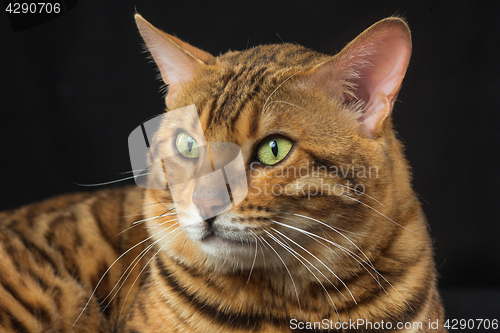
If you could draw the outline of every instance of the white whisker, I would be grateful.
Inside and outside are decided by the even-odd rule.
[[[365,265],[367,265],[391,287],[401,298],[408,306],[409,308],[413,310],[409,303],[406,300],[392,284],[379,272],[375,268],[373,264],[369,261],[368,263],[363,261],[359,256],[350,250],[334,242],[330,241],[315,234],[286,224],[281,223],[277,221],[273,221],[273,222],[298,231],[306,235],[318,238],[323,240],[337,247],[345,253],[350,256],[360,264],[374,279],[384,291],[391,300],[394,305],[396,305],[392,299],[385,288],[381,284],[379,280],[368,271]]]
[[[282,258],[278,253],[263,237],[258,237],[262,240],[261,241],[265,242],[274,253],[276,254],[283,264],[290,278],[295,291],[299,308],[299,310],[302,314],[301,307],[298,292],[293,278],[286,264]]]
[[[82,184],[74,182],[73,182],[75,185],[87,187],[100,186],[107,185],[124,181],[131,179],[133,179],[137,177],[144,176],[151,174],[152,173],[147,173],[145,174],[141,174],[137,176],[133,176],[127,177],[121,179],[105,182],[101,183],[89,184]]]
[[[355,304],[357,304],[357,302],[354,297],[351,291],[350,290],[340,277],[336,274],[325,264],[322,261],[309,251],[293,240],[279,231],[271,227],[271,229],[280,234],[287,239],[303,250],[315,259],[325,267],[332,274],[338,279],[347,290],[351,296]],[[334,284],[330,282],[335,288],[339,293],[341,293],[340,292]]]
[[[362,258],[352,251],[342,246],[334,241],[335,240],[330,241],[325,238],[303,230],[297,228],[291,227],[295,230],[299,231],[313,240],[322,245],[330,249],[334,253],[336,254],[328,245],[332,244],[338,248],[343,252],[346,257],[350,257],[356,261],[360,266],[364,268],[369,275],[374,279],[389,297],[394,304],[394,302],[390,296],[380,282],[380,280],[369,271],[366,266],[370,267],[376,274],[383,277],[375,268],[371,263],[368,263],[362,260]],[[321,243],[316,237],[327,242],[327,244]],[[330,239],[332,237],[329,235]],[[386,280],[391,286],[391,284]]]
[[[370,198],[375,201],[381,205],[385,207],[385,205],[381,202],[373,197],[362,191],[360,191],[356,189],[345,185],[339,184],[337,185],[341,185],[339,186],[346,188],[362,195],[364,195]]]
[[[145,207],[158,204],[167,203],[172,203],[169,201],[165,201],[161,202],[155,202],[147,204],[145,204],[130,211],[127,213],[129,214],[137,210],[143,209]],[[120,218],[130,217],[135,216],[139,216],[143,215],[142,211],[141,213],[137,214],[121,216]],[[165,209],[164,207],[156,211],[157,211]],[[175,208],[172,208],[168,210],[172,210]]]
[[[118,217],[121,218],[126,218],[133,217],[142,216],[145,214],[141,212],[142,213],[135,214],[125,215]],[[163,208],[159,208],[161,209],[151,210],[148,212],[154,213],[159,211],[163,211],[165,209]],[[140,208],[142,208],[141,206]]]
[[[404,229],[414,233],[416,232],[403,226],[393,220],[385,215],[374,208],[359,200],[348,196],[343,196],[345,197],[355,201],[367,207],[376,212],[388,220],[392,222],[398,226]]]
[[[168,223],[176,220],[176,218],[172,218],[174,219],[167,220],[161,223],[154,226],[147,226],[146,228],[149,230],[151,230],[166,224]],[[164,214],[164,218],[166,216],[172,216],[177,214],[167,214],[165,216]]]
[[[248,278],[246,282],[246,285],[248,285],[249,281],[253,271],[254,266],[256,261],[258,249],[258,240],[257,236],[254,232],[250,230],[250,232],[254,235],[255,243],[255,253],[253,261],[249,274]]]
[[[186,237],[183,241],[182,246],[182,250],[180,255],[181,259],[183,256],[184,250],[188,242],[188,240]]]
[[[176,213],[166,214],[166,215],[164,214],[172,210],[174,208],[172,208],[157,216],[150,218],[144,219],[139,221],[135,221],[132,223],[133,225],[123,230],[115,236],[115,237],[137,226],[145,222],[150,220],[154,220],[161,217],[165,216],[169,216],[176,215]],[[171,219],[170,221],[172,221]]]
[[[116,262],[133,249],[152,238],[153,237],[159,234],[164,231],[160,231],[160,232],[154,235],[152,235],[133,246],[120,255],[108,268],[103,274],[99,281],[98,282],[87,302],[77,318],[76,319],[72,326],[73,328],[89,304],[97,289],[104,278],[105,276]]]
[[[261,115],[262,114],[263,114],[266,109],[266,107],[268,104],[269,99],[275,94],[275,92],[289,80],[296,75],[300,73],[306,69],[303,69],[291,75],[275,88],[267,98],[262,109]]]
[[[118,174],[123,174],[138,173],[142,172],[148,169],[149,168],[143,168],[145,169],[135,170],[121,172]]]
[[[338,234],[352,244],[356,249],[362,253],[370,264],[372,266],[373,266],[370,260],[362,250],[351,240],[346,236],[337,230],[339,228],[335,228],[319,220],[303,215],[299,214],[282,212],[277,212],[280,213],[293,215],[295,216],[305,218],[316,222],[321,224],[332,230]]]
[[[178,236],[184,232],[181,231],[172,238],[157,251],[145,265],[139,273],[138,275],[132,284],[124,300],[118,319],[120,319],[127,299],[130,293],[138,279],[146,268],[150,263],[156,256],[159,252],[163,250],[163,248],[167,245],[174,239]],[[174,231],[178,229],[176,227],[176,229]]]
[[[114,286],[108,294],[100,303],[102,306],[106,300],[112,295],[114,290],[118,287],[116,291],[107,304],[102,308],[101,312],[104,312],[111,304],[111,303],[118,293],[128,277],[136,266],[137,264],[154,245],[158,243],[158,239],[150,244],[140,252],[128,266],[125,270],[120,277],[120,279],[116,282]],[[125,279],[125,273],[126,275],[128,271],[129,273]],[[121,284],[120,283],[123,278],[123,282]],[[160,238],[161,241],[164,236]],[[118,288],[119,283],[120,286]]]
[[[338,316],[338,311],[334,302],[327,290],[319,279],[311,270],[301,259],[297,257],[297,255],[301,256],[289,246],[285,247],[282,242],[278,240],[278,239],[268,232],[266,231],[271,238],[280,245],[299,261],[311,274],[316,279],[323,289],[334,307],[337,314]],[[301,257],[305,260],[313,267],[317,268],[309,262],[302,256]],[[327,279],[330,283],[332,282]]]
[[[305,110],[304,108],[295,104],[288,102],[279,100],[275,100],[270,102],[269,102],[266,108],[270,105],[274,103],[281,103],[286,104],[291,106],[296,107],[300,109]]]
[[[158,240],[149,245],[149,249],[144,249],[129,265],[115,285],[106,298],[107,299],[127,272],[128,270],[128,273],[118,288],[113,297],[109,300],[108,304],[104,307],[103,311],[110,305],[113,300],[117,295],[137,265],[140,261],[154,245],[156,245],[159,241],[172,233],[178,229],[176,227],[175,229],[163,236]],[[164,232],[176,225],[180,223],[178,222],[173,224],[169,227],[165,229],[158,233]],[[105,301],[103,300],[101,304]],[[133,265],[131,269],[130,267]]]
[[[321,221],[305,216],[299,214],[295,214],[289,213],[293,215],[310,219],[328,227],[343,237],[351,243],[365,257],[368,262],[368,266],[379,276],[391,286],[395,291],[404,301],[411,309],[411,307],[404,297],[400,294],[398,290],[381,274],[376,270],[374,266],[370,260],[362,250],[353,242],[347,237],[334,228]],[[325,239],[324,240],[331,243],[335,246],[342,250],[343,252],[348,251],[351,255],[357,257],[361,260],[360,264],[364,267],[363,262],[359,256],[350,250],[336,243],[329,241]],[[289,227],[304,233],[309,234],[315,237],[322,238],[319,236],[314,234],[298,228],[274,221],[276,223],[280,224],[284,226]],[[374,278],[389,297],[394,304],[394,302],[383,286],[381,284],[378,279],[377,279],[367,270],[368,273]],[[283,212],[279,212],[282,213],[287,213]],[[357,260],[353,257],[353,259]]]
[[[171,209],[164,212],[164,213],[158,216],[150,218],[143,219],[138,221],[134,221],[133,224],[140,224],[147,221],[153,220],[157,218],[165,216],[169,216],[176,215],[176,213],[164,214],[173,209]]]

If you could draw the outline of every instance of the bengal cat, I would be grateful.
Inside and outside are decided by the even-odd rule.
[[[391,17],[372,25],[335,56],[324,55],[295,44],[264,45],[215,57],[153,27],[139,15],[135,16],[138,28],[168,90],[166,97],[167,115],[184,110],[199,120],[199,129],[192,120],[163,121],[152,140],[150,152],[172,152],[167,159],[148,170],[146,189],[136,186],[67,195],[0,214],[0,327],[2,332],[385,332],[443,332],[443,310],[436,286],[436,275],[432,245],[425,216],[411,185],[410,170],[392,125],[391,113],[411,56],[410,29],[402,19]],[[237,204],[231,182],[217,189],[214,182],[203,180],[202,160],[214,166],[216,142],[237,144],[241,158],[245,194]],[[172,197],[173,179],[177,181],[177,200]],[[223,190],[230,196],[221,200]]]

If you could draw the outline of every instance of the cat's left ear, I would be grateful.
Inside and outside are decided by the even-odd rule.
[[[184,83],[194,80],[207,66],[215,62],[215,58],[208,53],[190,45],[183,41],[156,28],[147,21],[139,14],[135,14],[136,23],[140,33],[146,44],[147,48],[151,54],[160,71],[162,79],[169,87],[168,93],[166,99],[167,105],[171,105],[174,100],[177,93],[181,90]]]
[[[329,89],[329,93],[337,95],[347,104],[355,102],[361,103],[363,112],[358,120],[364,133],[371,137],[377,137],[383,129],[383,124],[390,114],[399,91],[408,65],[411,53],[411,38],[410,31],[405,21],[399,18],[391,17],[378,22],[367,29],[362,33],[330,61],[319,66],[313,75],[313,80],[324,88]]]

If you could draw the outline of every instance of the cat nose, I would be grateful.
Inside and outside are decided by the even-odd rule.
[[[193,202],[199,209],[203,218],[205,219],[210,218],[216,216],[220,212],[222,207],[226,204],[220,198],[216,197],[211,197],[205,198],[193,196]]]

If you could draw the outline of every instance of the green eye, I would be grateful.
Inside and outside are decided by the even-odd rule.
[[[176,147],[179,152],[184,156],[188,158],[198,158],[199,154],[198,145],[197,141],[193,139],[190,135],[185,132],[182,132],[178,134],[176,141]]]
[[[264,164],[268,165],[272,165],[276,164],[286,157],[292,147],[292,142],[286,138],[280,137],[270,137],[272,138],[265,139],[260,145],[257,151],[257,156],[258,160]]]

